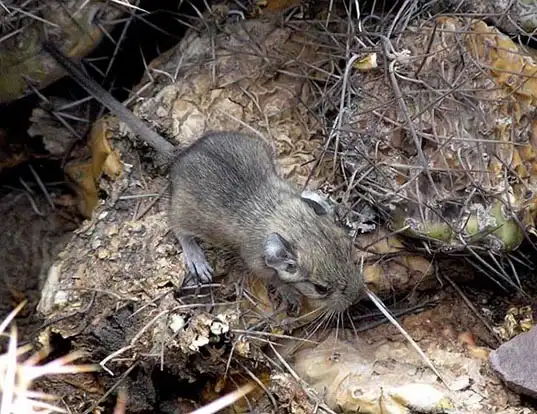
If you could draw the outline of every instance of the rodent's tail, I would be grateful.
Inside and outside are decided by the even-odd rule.
[[[87,75],[83,71],[72,59],[67,56],[55,45],[47,41],[43,41],[42,45],[44,50],[51,55],[60,66],[81,86],[91,95],[114,114],[123,122],[141,139],[149,145],[162,156],[171,161],[177,149],[157,133],[151,129],[120,102],[94,80]]]

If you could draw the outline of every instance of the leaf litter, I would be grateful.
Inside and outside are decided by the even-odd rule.
[[[159,194],[164,180],[136,168],[135,144],[115,138],[104,142],[104,159],[112,161],[110,179],[98,182],[109,198],[96,204],[91,220],[78,230],[50,270],[39,309],[50,321],[51,330],[70,340],[73,347],[87,347],[90,337],[99,343],[101,359],[115,377],[137,365],[139,378],[150,378],[155,369],[164,369],[183,381],[194,381],[202,375],[210,375],[214,389],[223,389],[222,383],[252,381],[264,391],[244,406],[272,407],[279,402],[295,413],[313,406],[325,411],[364,412],[442,412],[456,406],[457,412],[486,412],[493,407],[516,413],[518,401],[484,367],[487,345],[494,346],[494,336],[468,311],[462,299],[447,290],[434,292],[444,270],[434,258],[439,253],[473,250],[477,255],[491,248],[502,260],[527,234],[514,224],[533,225],[530,213],[531,196],[521,190],[531,185],[532,151],[528,142],[512,143],[512,136],[531,137],[529,124],[522,124],[526,135],[513,132],[514,124],[500,125],[500,139],[474,139],[491,132],[468,130],[477,126],[456,117],[462,110],[478,116],[523,120],[532,101],[528,97],[514,112],[503,112],[514,94],[526,92],[516,77],[486,77],[482,72],[498,73],[498,59],[479,71],[480,48],[467,50],[477,38],[467,27],[479,31],[489,42],[506,40],[479,20],[414,18],[399,35],[398,51],[371,28],[343,19],[334,19],[326,33],[320,22],[306,23],[291,19],[282,27],[273,20],[245,20],[240,26],[220,21],[216,38],[193,31],[174,49],[158,60],[159,71],[141,82],[151,84],[152,92],[134,106],[135,112],[158,125],[159,129],[183,144],[209,129],[256,129],[275,141],[283,173],[298,183],[328,189],[333,199],[341,202],[359,244],[370,248],[369,254],[357,252],[371,287],[382,297],[408,295],[411,304],[421,296],[438,296],[440,306],[402,319],[403,326],[458,388],[446,397],[432,373],[391,327],[382,326],[357,333],[352,319],[319,320],[312,314],[303,315],[303,322],[315,322],[287,333],[281,324],[285,318],[273,308],[262,286],[244,275],[246,271],[227,254],[210,249],[210,259],[218,264],[216,284],[197,292],[176,294],[185,275],[175,242],[166,230],[162,200],[150,205],[144,217],[132,217],[133,195]],[[333,33],[350,33],[357,44],[373,50],[355,58]],[[120,375],[135,401],[153,404],[152,391],[141,397],[134,381]],[[369,217],[369,207],[381,210],[371,224],[352,223],[353,218]],[[532,61],[512,59],[516,54],[510,44],[507,59],[521,71]],[[333,59],[343,55],[355,70],[339,71]],[[264,39],[263,49],[252,44],[251,38]],[[449,61],[463,55],[467,67]],[[484,88],[494,81],[509,89]],[[389,224],[393,234],[380,229],[383,219]],[[311,364],[313,351],[325,363]],[[415,249],[403,235],[419,239]],[[107,387],[114,387],[111,377],[100,378]],[[337,377],[326,375],[326,362]],[[261,379],[268,368],[272,381]],[[482,125],[498,125],[486,117]],[[301,387],[291,388],[289,381],[298,381]],[[482,157],[481,146],[488,150],[488,158]],[[465,81],[457,88],[449,81]],[[430,40],[442,31],[441,41]],[[364,228],[374,229],[368,234],[360,234]],[[504,178],[514,170],[514,180]]]

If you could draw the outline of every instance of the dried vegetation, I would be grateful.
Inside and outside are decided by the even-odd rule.
[[[535,217],[535,124],[533,120],[536,64],[530,49],[517,44],[482,19],[487,16],[452,14],[454,5],[415,0],[389,11],[361,10],[359,2],[339,3],[317,2],[308,9],[294,5],[283,17],[272,14],[276,1],[255,18],[245,10],[221,3],[189,22],[192,27],[178,45],[152,62],[130,101],[132,111],[178,145],[187,145],[206,131],[227,129],[256,131],[273,140],[283,175],[300,185],[323,189],[338,205],[340,218],[356,241],[356,255],[370,289],[388,300],[395,315],[421,312],[404,318],[403,325],[443,375],[443,385],[393,327],[379,324],[380,318],[361,305],[338,317],[319,316],[309,308],[295,321],[274,307],[263,284],[253,278],[230,253],[206,246],[216,271],[215,284],[190,290],[181,287],[185,275],[179,247],[166,227],[164,191],[165,181],[151,161],[154,154],[112,117],[102,118],[94,124],[87,147],[76,150],[65,165],[65,173],[78,185],[79,211],[87,217],[49,268],[37,309],[46,321],[39,339],[57,335],[73,349],[87,351],[89,361],[101,365],[89,388],[87,374],[45,384],[73,411],[88,413],[109,403],[106,398],[119,391],[128,412],[136,413],[167,407],[190,412],[195,404],[206,404],[243,385],[255,388],[234,406],[236,411],[289,412],[366,412],[373,413],[440,412],[451,409],[464,413],[525,410],[518,397],[507,391],[486,366],[487,351],[499,343],[500,316],[490,317],[496,303],[481,301],[477,308],[456,284],[472,275],[465,263],[473,264],[502,286],[524,287],[518,272],[530,263],[519,247],[525,240],[530,246]],[[47,148],[62,152],[53,128],[38,128],[42,112],[33,117]]]

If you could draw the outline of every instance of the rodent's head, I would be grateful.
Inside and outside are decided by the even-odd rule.
[[[323,306],[327,311],[342,312],[363,296],[363,277],[353,258],[353,242],[343,229],[336,224],[330,204],[317,193],[305,190],[301,196],[284,214],[290,214],[291,224],[280,232],[271,232],[267,237],[264,244],[264,259],[267,266],[275,270],[280,280],[292,285],[317,306]]]

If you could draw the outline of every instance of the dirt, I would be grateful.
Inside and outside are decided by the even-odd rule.
[[[47,276],[48,269],[57,255],[67,243],[73,232],[80,224],[81,220],[71,205],[63,206],[59,203],[72,203],[72,197],[62,185],[58,188],[50,187],[49,191],[56,203],[53,208],[40,190],[36,182],[26,181],[31,191],[20,188],[20,182],[16,183],[19,187],[3,188],[0,197],[0,208],[3,235],[0,239],[0,272],[2,279],[0,286],[0,318],[4,318],[15,307],[23,301],[28,301],[17,319],[17,326],[24,341],[29,339],[26,334],[37,327],[41,321],[40,316],[35,314],[35,309],[40,299],[42,286]],[[11,184],[4,181],[4,186]]]
[[[91,218],[80,225],[73,212],[74,204],[52,210],[37,188],[31,198],[45,215],[37,214],[23,191],[7,191],[0,200],[6,235],[0,242],[2,275],[0,310],[4,315],[23,298],[29,299],[28,311],[18,321],[25,332],[33,332],[42,321],[33,315],[36,305],[46,324],[33,339],[51,338],[57,356],[76,349],[86,351],[85,361],[101,363],[101,372],[38,382],[40,388],[63,398],[68,407],[79,412],[99,407],[110,410],[115,402],[117,386],[128,392],[128,413],[171,412],[179,406],[193,409],[252,379],[263,386],[240,404],[245,409],[255,407],[262,412],[297,412],[312,413],[326,389],[337,389],[325,397],[333,405],[341,378],[331,378],[326,366],[334,367],[337,374],[358,372],[361,366],[375,366],[364,383],[357,382],[360,392],[345,400],[350,406],[366,388],[374,402],[381,385],[388,388],[420,380],[442,390],[442,386],[394,326],[379,321],[371,305],[361,304],[351,310],[352,322],[345,318],[288,332],[281,328],[282,317],[266,299],[266,292],[229,253],[206,246],[210,263],[215,263],[215,284],[196,291],[181,289],[185,273],[180,250],[166,224],[165,178],[155,170],[147,147],[115,130],[110,141],[124,165],[123,174],[115,179],[102,177],[99,182],[101,197]],[[291,71],[314,64],[318,45],[302,32],[297,35],[277,24],[244,23],[243,30],[234,29],[217,36],[191,33],[179,47],[165,54],[153,65],[176,72],[178,57],[182,57],[181,82],[172,82],[165,76],[157,76],[150,96],[140,101],[133,109],[182,144],[210,128],[237,128],[237,118],[265,132],[275,143],[284,175],[298,184],[306,183],[322,142],[323,127],[308,114],[314,96],[308,73]],[[502,292],[486,277],[476,277],[463,260],[454,259],[449,264],[416,254],[405,255],[403,243],[379,230],[360,238],[357,244],[368,245],[373,239],[386,236],[388,242],[366,258],[370,285],[393,309],[419,308],[399,320],[450,383],[468,381],[460,388],[447,394],[459,412],[537,413],[537,405],[507,390],[488,368],[487,352],[499,344],[497,331],[487,329],[510,325],[507,331],[516,334],[517,321],[503,322],[511,307],[534,306],[534,300],[511,291]],[[315,184],[330,184],[332,162],[328,160],[313,176]],[[278,53],[260,57],[248,30],[265,41],[264,51],[279,48]],[[216,52],[217,63],[200,67],[198,50]],[[534,280],[528,277],[523,280],[530,298],[537,297]],[[471,310],[453,285],[444,276],[452,278],[477,311]],[[330,352],[320,346],[305,346],[304,338],[325,344]],[[294,372],[309,380],[308,387],[294,378]],[[232,54],[245,47],[244,60]],[[335,336],[337,348],[328,346]],[[316,355],[322,362],[311,364]]]

